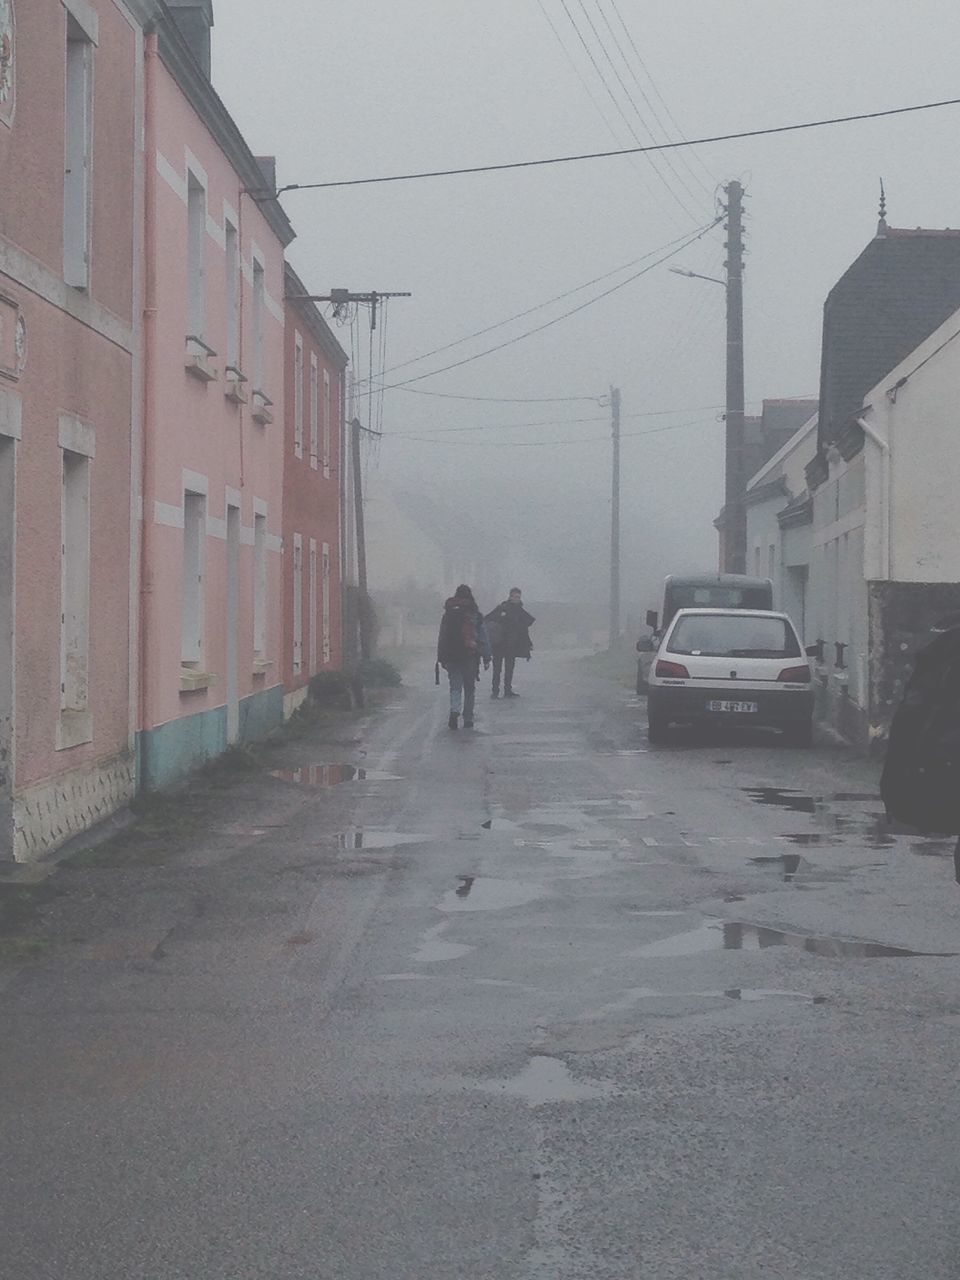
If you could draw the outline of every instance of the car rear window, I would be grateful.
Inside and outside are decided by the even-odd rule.
[[[770,592],[763,587],[749,588],[728,585],[712,584],[696,586],[690,585],[671,588],[670,599],[674,612],[682,608],[692,607],[765,609],[771,607]]]
[[[772,617],[718,616],[693,615],[679,619],[669,641],[668,650],[673,653],[696,656],[793,658],[800,656],[800,648],[793,630],[783,619]]]

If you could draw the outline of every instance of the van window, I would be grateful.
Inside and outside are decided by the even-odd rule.
[[[800,647],[792,628],[783,619],[759,615],[754,617],[693,615],[681,618],[675,628],[668,644],[668,652],[693,656],[794,658],[800,656]]]
[[[717,585],[685,586],[679,585],[669,591],[670,612],[674,613],[680,609],[692,607],[766,609],[770,608],[770,590],[763,587],[743,587],[715,584]]]

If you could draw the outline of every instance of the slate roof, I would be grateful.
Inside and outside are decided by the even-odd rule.
[[[881,226],[877,234],[832,288],[824,305],[821,365],[819,443],[821,450],[836,440],[846,421],[861,408],[864,395],[960,306],[960,230],[897,229]]]

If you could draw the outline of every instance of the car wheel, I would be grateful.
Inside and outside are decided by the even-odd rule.
[[[638,696],[643,696],[647,691],[647,685],[644,678],[642,661],[638,661],[637,667],[636,690]]]
[[[648,741],[652,744],[661,744],[667,742],[669,722],[661,712],[648,709]]]
[[[792,746],[801,747],[810,747],[813,743],[813,723],[811,718],[786,727],[785,732],[786,741]]]

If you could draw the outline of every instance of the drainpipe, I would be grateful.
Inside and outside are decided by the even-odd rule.
[[[891,493],[891,470],[890,445],[864,417],[858,417],[857,422],[865,434],[880,451],[881,458],[881,575],[887,581],[891,575],[891,513],[890,509]]]
[[[140,550],[139,681],[140,773],[137,790],[143,790],[144,775],[150,772],[144,757],[150,702],[148,690],[152,661],[150,603],[153,588],[154,468],[152,456],[155,430],[156,378],[157,276],[156,261],[157,130],[156,123],[156,83],[158,71],[158,39],[154,30],[147,35],[145,45],[144,124],[144,259],[142,339],[143,385]]]

